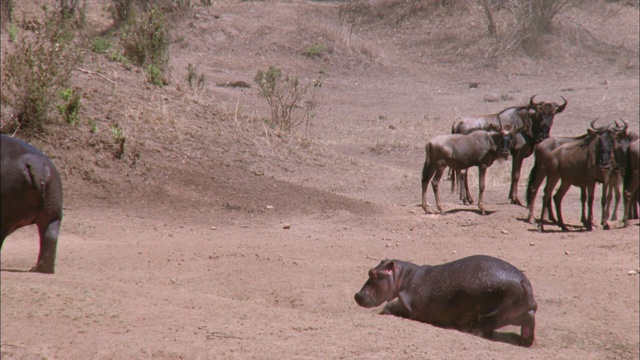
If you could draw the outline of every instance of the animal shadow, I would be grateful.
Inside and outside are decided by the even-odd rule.
[[[481,211],[478,209],[476,209],[454,208],[456,209],[452,209],[444,211],[444,214],[455,214],[461,212],[471,212],[481,216],[488,216],[493,214],[497,212],[498,211],[490,211],[485,209],[485,215],[482,215]]]
[[[512,332],[494,332],[491,336],[491,337],[485,339],[496,342],[500,342],[518,346],[522,346],[520,343],[520,335],[517,334]]]
[[[0,268],[0,272],[5,272],[22,273],[27,273],[31,272],[30,270],[16,269],[12,269]]]

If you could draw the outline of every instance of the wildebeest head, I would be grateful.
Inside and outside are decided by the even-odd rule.
[[[614,154],[614,150],[616,146],[616,130],[611,128],[611,124],[607,126],[594,127],[597,119],[591,122],[591,128],[587,129],[590,137],[591,136],[595,142],[596,165],[601,171],[606,171],[611,169],[612,165],[615,165]]]
[[[616,167],[620,168],[624,166],[627,162],[627,156],[629,144],[637,139],[638,139],[638,134],[632,131],[628,131],[628,123],[624,120],[621,119],[624,125],[619,125],[617,121],[615,123],[615,127],[613,129],[616,139],[616,145],[614,151],[614,158],[616,163]]]
[[[357,304],[363,307],[369,308],[378,306],[386,301],[390,301],[396,297],[396,288],[394,280],[394,273],[396,265],[394,261],[390,260],[384,260],[375,268],[369,270],[369,277],[362,288],[354,297]]]
[[[501,156],[506,159],[509,155],[511,150],[515,147],[516,143],[515,136],[516,134],[525,130],[527,126],[523,125],[509,129],[505,128],[499,118],[498,120],[500,127],[490,127],[490,129],[500,134],[500,140],[497,145],[499,145],[497,149]]]
[[[567,100],[563,97],[563,104],[558,104],[554,102],[551,103],[547,102],[540,102],[536,103],[534,99],[537,95],[533,95],[530,99],[528,107],[530,112],[530,116],[532,121],[532,132],[535,139],[535,143],[538,143],[550,136],[550,131],[553,124],[554,116],[557,114],[562,112],[566,108]]]

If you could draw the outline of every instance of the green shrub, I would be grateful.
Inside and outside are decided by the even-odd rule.
[[[17,37],[18,29],[13,23],[12,23],[7,26],[8,30],[9,37],[11,42],[15,42]]]
[[[197,88],[198,90],[202,90],[204,87],[206,79],[204,73],[201,73],[199,76],[197,73],[197,68],[191,64],[188,64],[187,71],[188,69],[187,81],[191,89]]]
[[[91,50],[96,53],[99,54],[104,54],[108,52],[112,47],[113,46],[112,42],[108,39],[103,37],[97,37],[92,40],[91,46]]]
[[[75,92],[70,88],[65,88],[59,92],[59,97],[64,102],[60,105],[58,107],[59,112],[66,122],[72,125],[76,125],[78,122],[78,114],[80,110],[81,106],[81,95]]]
[[[125,153],[125,149],[126,137],[122,129],[119,124],[115,123],[110,125],[110,128],[113,140],[117,147],[115,152],[115,156],[119,159],[123,157]]]
[[[166,70],[168,64],[169,34],[164,14],[161,10],[155,7],[151,7],[150,9],[140,15],[132,14],[127,24],[122,38],[123,42],[124,54],[133,64],[142,67],[146,67],[152,65],[162,72]]]
[[[310,82],[306,85],[301,85],[297,77],[283,76],[281,69],[272,66],[265,72],[259,70],[255,76],[254,80],[260,88],[261,95],[265,98],[270,107],[271,113],[271,117],[270,126],[277,127],[281,130],[288,131],[301,124],[306,122],[308,128],[309,121],[314,117],[312,112],[316,105],[315,95],[317,90],[321,87],[321,81],[317,79]],[[303,115],[295,117],[293,113],[294,109],[299,107],[306,109]]]
[[[306,51],[305,49],[304,55],[308,57],[320,57],[326,49],[325,45],[318,43],[314,43],[314,44],[310,46]]]
[[[74,35],[73,27],[61,16],[59,11],[48,12],[45,8],[45,18],[43,30],[32,33],[23,33],[17,41],[15,51],[6,55],[2,72],[2,87],[3,97],[14,110],[14,122],[8,125],[7,131],[14,131],[20,129],[36,132],[44,132],[46,123],[52,105],[57,99],[56,95],[60,89],[66,87],[73,70],[81,60],[82,47],[74,41]]]
[[[145,70],[145,74],[147,75],[147,79],[149,83],[162,87],[164,85],[165,85],[162,72],[155,66],[153,65],[148,65]]]

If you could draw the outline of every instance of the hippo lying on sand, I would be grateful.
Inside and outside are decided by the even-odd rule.
[[[522,272],[507,262],[488,256],[476,255],[440,265],[432,266],[427,265],[421,266],[398,260],[384,260],[376,267],[369,271],[369,278],[362,288],[354,297],[358,305],[369,308],[378,306],[385,302],[398,298],[396,302],[387,303],[382,313],[390,314],[431,324],[445,328],[452,328],[465,332],[479,334],[486,338],[492,338],[494,330],[507,325],[521,326],[520,346],[531,346],[534,340],[536,303],[533,296],[532,286]]]
[[[54,273],[54,269],[58,237],[62,216],[62,185],[58,171],[48,157],[32,146],[20,140],[0,134],[0,250],[6,237],[14,231],[21,227],[33,224],[38,226],[40,238],[40,251],[37,263],[30,271],[45,273]]]

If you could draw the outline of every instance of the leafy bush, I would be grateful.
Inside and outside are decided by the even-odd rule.
[[[108,52],[112,47],[113,46],[112,42],[108,39],[103,37],[98,36],[92,40],[91,46],[91,50],[96,53],[99,54],[104,54]]]
[[[155,66],[153,65],[148,65],[145,70],[147,77],[149,83],[162,87],[165,83],[162,72]]]
[[[206,81],[204,73],[201,73],[199,76],[197,73],[197,68],[191,64],[188,64],[187,71],[188,69],[187,81],[191,89],[193,89],[197,87],[198,90],[202,90],[204,88],[205,82]]]
[[[297,77],[283,76],[281,69],[272,66],[265,72],[259,70],[255,76],[254,80],[260,88],[261,94],[266,100],[270,107],[271,111],[271,125],[285,131],[289,131],[293,128],[305,122],[308,124],[313,116],[312,111],[316,105],[315,96],[317,91],[321,86],[321,82],[319,79],[313,80],[306,85],[301,85]],[[293,110],[298,107],[306,109],[304,115],[297,117],[293,117]]]
[[[326,48],[325,45],[318,43],[314,43],[314,44],[309,47],[309,48],[305,50],[304,55],[308,57],[318,57],[322,55]]]
[[[116,158],[120,159],[124,156],[125,152],[126,135],[124,133],[121,127],[116,123],[110,125],[110,127],[112,138],[117,147],[115,153]]]
[[[124,50],[124,55],[136,65],[142,67],[146,67],[152,65],[162,72],[166,70],[169,58],[168,53],[170,39],[167,25],[164,14],[161,10],[155,7],[151,7],[150,9],[139,16],[132,14],[127,24],[122,38]]]
[[[82,47],[74,41],[74,34],[71,24],[61,16],[59,11],[48,12],[45,7],[44,29],[33,33],[23,33],[18,41],[14,52],[7,54],[2,71],[2,85],[3,99],[14,109],[14,122],[4,125],[2,131],[13,131],[20,129],[36,132],[44,132],[46,123],[52,104],[56,101],[59,90],[66,87],[73,70],[81,60],[81,53]]]
[[[81,100],[82,96],[70,88],[65,88],[59,92],[59,96],[63,103],[64,104],[58,105],[59,112],[66,122],[72,125],[76,125],[78,122],[78,114],[81,108]]]

